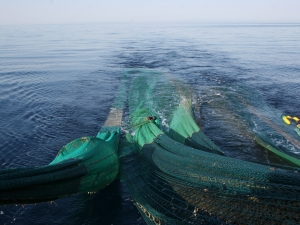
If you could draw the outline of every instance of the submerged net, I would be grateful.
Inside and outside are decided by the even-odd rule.
[[[33,168],[29,167],[0,170],[0,204],[34,203],[53,200],[73,194],[85,192],[95,192],[105,187],[115,180],[119,172],[119,161],[117,152],[118,150],[120,135],[120,128],[125,100],[124,92],[127,90],[127,77],[123,75],[123,79],[119,86],[119,90],[116,94],[112,107],[106,121],[96,137],[85,137],[76,139],[64,146],[58,153],[55,158],[49,165]]]
[[[109,117],[96,137],[88,137],[77,139],[64,146],[53,161],[47,166],[35,168],[23,168],[0,170],[0,204],[23,203],[28,203],[51,200],[68,195],[80,192],[91,192],[96,191],[106,186],[115,179],[119,171],[119,161],[122,178],[126,183],[139,211],[148,224],[300,224],[300,180],[299,169],[291,167],[282,168],[258,164],[227,157],[202,131],[194,118],[194,114],[197,110],[192,103],[194,97],[190,87],[186,84],[177,82],[169,76],[170,85],[166,87],[165,77],[156,72],[140,70],[131,70],[131,76],[124,76],[114,106],[110,113],[113,117]],[[129,123],[122,126],[123,130],[128,130],[127,137],[129,142],[119,153],[119,159],[117,153],[120,134],[120,122],[122,118],[123,112],[120,108],[126,107],[125,98],[129,83],[128,77],[132,77],[128,100],[129,115]],[[263,144],[268,139],[261,140]]]
[[[129,97],[130,120],[133,137],[132,145],[122,150],[120,154],[121,174],[127,185],[135,201],[136,205],[148,224],[287,224],[300,224],[300,177],[298,168],[282,169],[244,161],[224,156],[221,151],[217,148],[192,120],[192,105],[186,96],[177,95],[178,102],[170,109],[173,113],[161,115],[160,106],[165,105],[156,96],[159,83],[155,85],[155,75],[135,77],[132,82]],[[165,126],[159,121],[145,119],[150,116],[157,116],[162,120],[167,118],[169,126]]]
[[[84,192],[95,192],[105,187],[115,180],[119,171],[119,161],[117,151],[119,143],[120,131],[120,126],[103,126],[96,137],[85,137],[74,140],[63,147],[58,153],[54,160],[48,166],[34,167],[30,167],[0,170],[0,204],[15,204],[34,203],[53,200],[59,198],[73,194]]]
[[[276,124],[276,120],[272,121],[260,112],[254,107],[246,102],[246,100],[241,97],[239,97],[240,100],[252,117],[254,117],[253,120],[259,120],[261,124],[265,126],[267,130],[267,132],[261,131],[257,128],[252,128],[252,134],[257,144],[276,155],[281,159],[287,164],[293,166],[300,167],[300,161],[299,156],[294,153],[290,149],[289,151],[287,145],[295,149],[300,149],[300,141],[292,135],[281,128]],[[284,142],[286,145],[276,145],[276,142]],[[271,136],[275,140],[271,141]],[[273,132],[270,134],[266,134],[270,132]]]
[[[77,139],[64,146],[59,152],[54,160],[50,164],[46,166],[30,168],[30,167],[0,170],[0,204],[33,203],[52,200],[69,195],[82,192],[94,192],[105,187],[115,179],[119,171],[119,163],[117,151],[119,140],[119,127],[102,127],[97,137],[86,137]]]

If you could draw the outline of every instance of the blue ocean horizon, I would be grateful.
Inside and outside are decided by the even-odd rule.
[[[299,138],[291,128],[282,123],[281,114],[300,116],[300,103],[298,99],[300,92],[300,24],[286,23],[252,24],[142,23],[132,24],[104,23],[99,24],[45,25],[36,25],[0,26],[0,156],[0,169],[46,165],[52,161],[57,153],[65,144],[79,137],[96,135],[105,121],[112,105],[123,75],[129,70],[142,69],[159,73],[189,85],[195,94],[194,105],[199,105],[200,110],[197,119],[201,120],[201,127],[205,134],[229,156],[245,160],[266,163],[274,160],[252,140],[251,132],[263,132],[272,137],[274,142],[300,158],[300,149],[279,137],[260,119],[249,116],[244,108],[236,103],[238,98],[242,97],[261,114],[295,138]],[[37,204],[0,206],[0,223],[8,224],[146,224],[136,208],[123,180],[117,180],[106,188],[94,194],[78,194],[51,202]],[[129,110],[125,108],[125,115],[121,129],[124,135]],[[165,86],[172,85],[166,81]]]

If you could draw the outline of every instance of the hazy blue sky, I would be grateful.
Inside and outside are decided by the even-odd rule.
[[[106,22],[166,22],[175,21],[216,22],[289,22],[300,23],[300,0],[0,0],[0,24],[40,24],[73,23]]]

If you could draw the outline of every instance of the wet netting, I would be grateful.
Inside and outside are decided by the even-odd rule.
[[[74,140],[62,148],[52,162],[48,166],[7,169],[0,171],[0,204],[33,203],[52,200],[72,194],[83,192],[94,192],[107,186],[118,176],[120,164],[121,179],[125,181],[139,211],[148,224],[300,224],[300,168],[280,165],[265,165],[241,160],[229,157],[202,132],[200,123],[194,115],[200,114],[192,89],[189,85],[175,79],[171,76],[150,70],[134,69],[125,73],[121,78],[120,87],[107,119],[100,131],[96,137],[85,137]],[[276,152],[276,146],[272,145],[272,140],[257,136],[256,141],[281,157],[287,157]],[[126,133],[126,138],[119,148],[120,128]],[[251,114],[258,115],[250,105],[241,100],[241,102]],[[298,165],[294,158],[285,158],[294,165]],[[271,124],[265,117],[260,116],[264,123]],[[273,130],[280,131],[273,124]],[[124,108],[127,114],[123,115]]]
[[[282,128],[274,122],[275,118],[272,122],[268,117],[264,115],[260,112],[254,107],[246,102],[246,100],[241,97],[239,97],[240,100],[245,107],[249,112],[253,120],[258,120],[260,124],[266,127],[267,131],[261,131],[257,128],[252,128],[254,140],[255,140],[257,144],[284,160],[287,164],[293,166],[300,167],[300,160],[298,155],[288,150],[287,146],[289,146],[295,149],[300,149],[300,141]],[[276,139],[282,142],[287,144],[285,145],[276,145]],[[270,137],[275,138],[274,142]],[[268,135],[269,132],[273,132]],[[271,117],[270,113],[268,116]],[[272,111],[271,109],[267,111]]]
[[[162,88],[160,81],[160,75],[151,72],[139,71],[139,75],[135,76],[131,84],[128,102],[130,114],[128,125],[132,138],[128,137],[129,146],[122,148],[120,152],[120,160],[121,176],[127,185],[139,211],[148,224],[300,224],[300,180],[299,169],[291,167],[280,168],[253,163],[224,156],[223,152],[210,141],[195,122],[193,115],[195,110],[192,106],[192,97],[183,85],[179,85],[174,82],[167,88]],[[167,106],[170,111],[163,111]]]
[[[63,147],[59,152],[54,160],[48,166],[19,168],[0,170],[0,204],[13,204],[34,203],[53,200],[59,198],[69,195],[82,192],[94,192],[105,187],[115,179],[119,171],[119,162],[117,152],[120,131],[119,127],[103,127],[96,137],[85,137],[74,140]]]
[[[34,203],[54,200],[59,198],[78,193],[91,192],[95,192],[106,187],[115,180],[119,172],[119,164],[118,151],[120,136],[120,128],[124,105],[126,98],[124,94],[128,88],[126,73],[119,85],[119,88],[115,95],[111,110],[103,126],[95,137],[89,136],[76,139],[64,146],[58,153],[55,158],[49,165],[37,167],[26,167],[0,170],[0,204],[17,204]]]

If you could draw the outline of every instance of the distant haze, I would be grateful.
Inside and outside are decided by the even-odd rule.
[[[212,23],[261,23],[300,23],[300,0],[201,0],[0,0],[0,24],[45,24],[78,23],[124,22],[189,22]]]

